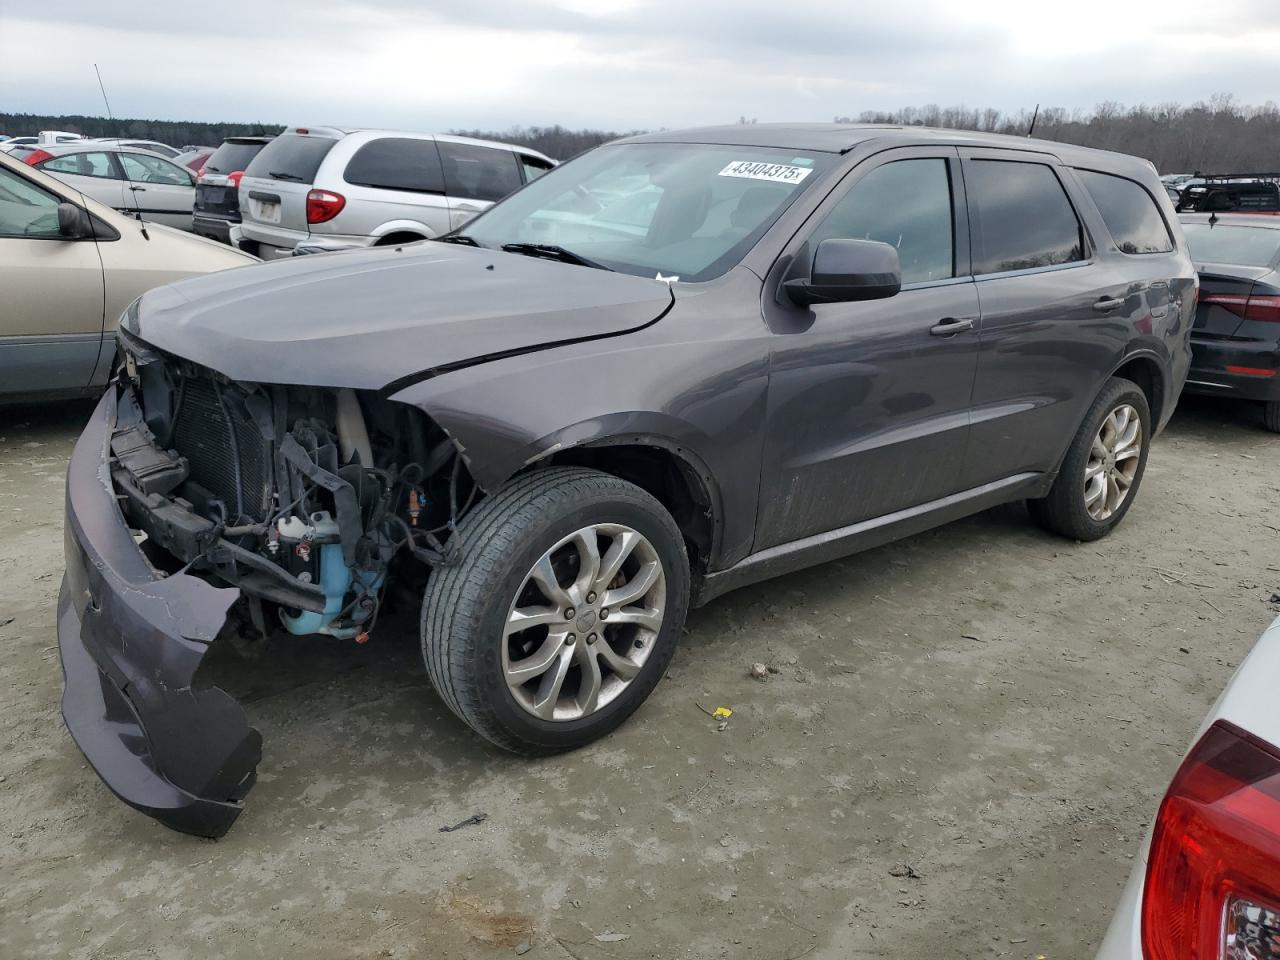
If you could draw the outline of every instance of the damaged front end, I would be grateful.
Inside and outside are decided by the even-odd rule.
[[[377,619],[390,582],[418,585],[431,565],[448,562],[448,538],[454,523],[477,493],[453,443],[416,408],[348,390],[234,382],[208,369],[156,350],[123,331],[118,375],[77,444],[67,472],[66,573],[59,600],[59,640],[65,679],[63,713],[71,734],[99,775],[122,800],[180,831],[212,837],[224,835],[240,812],[261,755],[261,738],[234,700],[220,689],[195,687],[194,676],[210,645],[226,629],[253,640],[280,628],[294,635],[322,634],[365,642]]]

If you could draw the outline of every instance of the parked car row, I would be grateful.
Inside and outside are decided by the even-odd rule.
[[[185,152],[149,141],[93,140],[73,136],[14,146],[10,152],[115,209],[232,244],[268,260],[303,253],[412,242],[445,234],[554,166],[553,160],[529,148],[466,138],[406,132],[293,126],[277,137],[232,137],[215,150],[199,149]]]

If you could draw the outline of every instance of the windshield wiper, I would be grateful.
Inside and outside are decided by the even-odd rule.
[[[269,171],[268,176],[274,179],[297,182],[303,182],[305,179],[297,175],[286,172]]]
[[[447,235],[431,238],[439,242],[466,245],[480,248],[480,244],[472,237],[460,234],[449,234]]]
[[[501,246],[502,251],[537,257],[541,257],[612,272],[612,268],[606,266],[558,245],[529,243],[508,243]]]

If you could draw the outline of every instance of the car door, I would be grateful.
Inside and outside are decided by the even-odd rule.
[[[980,305],[980,350],[973,402],[973,428],[964,474],[967,487],[1023,474],[1053,471],[1118,350],[1127,326],[1125,284],[1099,266],[1095,245],[1065,184],[1072,182],[1068,171],[1049,155],[1030,152],[968,148],[961,150],[973,245],[973,272]]]
[[[490,206],[521,187],[523,182],[520,164],[515,153],[510,150],[439,139],[438,143],[450,208],[451,228],[456,229]]]
[[[347,202],[340,214],[330,222],[312,227],[313,236],[328,233],[362,236],[383,236],[426,227],[429,236],[441,235],[451,230],[449,208],[439,154],[435,141],[429,137],[387,136],[373,139],[359,147],[349,160],[342,174],[344,185],[336,188],[347,196]],[[317,188],[328,188],[329,184],[318,181]]]
[[[86,151],[65,154],[48,159],[36,165],[38,169],[51,174],[86,195],[115,209],[123,211],[127,209],[124,185],[119,168],[113,161],[110,154],[104,151]]]
[[[933,501],[961,490],[960,475],[968,437],[969,411],[977,354],[977,298],[969,271],[968,233],[958,155],[953,147],[893,149],[861,162],[816,211],[782,257],[765,287],[764,310],[773,338],[756,550],[847,526]],[[884,241],[898,248],[904,283],[898,295],[882,300],[795,306],[777,289],[783,279],[808,273],[819,241],[838,237]]]
[[[89,384],[98,355],[103,326],[104,278],[96,243],[91,239],[76,240],[64,238],[59,232],[58,207],[63,198],[0,164],[0,292],[0,397],[84,388]]]
[[[129,212],[139,214],[144,219],[188,231],[192,230],[192,212],[194,204],[194,177],[190,172],[164,158],[140,152],[119,151],[116,155],[124,173],[126,198],[130,198]]]

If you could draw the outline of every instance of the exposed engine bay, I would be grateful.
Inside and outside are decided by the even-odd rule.
[[[449,562],[449,533],[478,493],[455,444],[418,410],[371,393],[342,389],[237,383],[199,365],[165,354],[122,332],[117,420],[110,442],[112,484],[127,523],[138,532],[142,550],[157,570],[199,574],[240,588],[243,599],[237,610],[243,634],[264,636],[278,625],[295,635],[322,634],[364,642],[375,625],[389,580],[422,581],[427,567]]]

